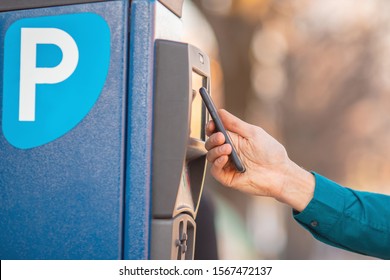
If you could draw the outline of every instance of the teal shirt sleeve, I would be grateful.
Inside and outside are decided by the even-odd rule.
[[[317,239],[327,244],[358,253],[385,259],[390,259],[390,196],[374,193],[358,191],[343,187],[332,181],[314,172],[316,184],[313,198],[307,206],[302,212],[293,211],[293,215],[296,221],[309,231]]]

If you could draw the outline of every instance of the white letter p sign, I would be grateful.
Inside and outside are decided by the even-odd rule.
[[[77,45],[73,38],[66,32],[60,29],[54,28],[21,28],[21,35],[20,80],[19,111],[19,121],[35,121],[36,103],[36,84],[54,84],[62,82],[72,75],[78,65],[79,57],[79,53]],[[62,52],[62,60],[59,65],[51,68],[37,67],[37,44],[49,44],[58,46]]]
[[[104,17],[94,13],[86,12],[27,18],[22,18],[15,21],[9,26],[5,34],[4,39],[4,55],[0,55],[0,63],[4,63],[3,72],[3,82],[0,81],[0,98],[2,98],[0,114],[0,123],[3,135],[12,146],[19,149],[27,149],[36,148],[54,141],[66,134],[80,124],[93,108],[104,90],[110,67],[111,55],[111,32],[108,24]],[[3,42],[1,37],[0,44]]]

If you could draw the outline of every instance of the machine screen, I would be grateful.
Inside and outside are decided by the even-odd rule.
[[[193,71],[192,74],[192,105],[191,112],[190,129],[191,129],[190,133],[190,137],[199,139],[204,140],[204,129],[205,121],[203,111],[204,113],[204,106],[200,95],[198,91],[203,86],[207,87],[207,79],[204,77]]]

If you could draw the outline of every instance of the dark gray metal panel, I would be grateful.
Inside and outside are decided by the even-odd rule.
[[[198,203],[202,190],[206,151],[202,139],[189,138],[192,98],[192,73],[196,72],[209,80],[210,74],[210,63],[207,55],[195,47],[185,43],[165,40],[156,40],[156,47],[154,117],[153,166],[153,175],[152,179],[153,191],[153,218],[171,218],[181,212],[191,213],[195,218]],[[188,192],[188,187],[195,207],[186,204],[185,196],[179,194],[179,189],[182,189],[183,194]]]
[[[1,0],[0,7],[0,11],[7,11],[27,9],[35,8],[50,7],[66,5],[77,4],[81,4],[97,2],[112,1],[110,0]]]
[[[182,12],[183,4],[184,0],[159,0],[159,2],[160,2],[165,6],[179,17],[181,18],[182,16]]]
[[[153,217],[159,217],[172,218],[177,195],[178,189],[181,182],[184,162],[186,157],[186,152],[189,135],[189,130],[191,71],[188,58],[188,44],[162,40],[156,41],[156,70],[154,118],[153,169]]]

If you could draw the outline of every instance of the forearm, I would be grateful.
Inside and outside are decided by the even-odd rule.
[[[275,199],[286,204],[290,206],[297,211],[303,211],[309,203],[313,197],[314,193],[315,185],[315,180],[314,175],[300,167],[297,164],[290,160],[288,160],[285,170],[281,176],[285,179],[282,180],[283,184],[280,190],[280,193],[275,196]]]

